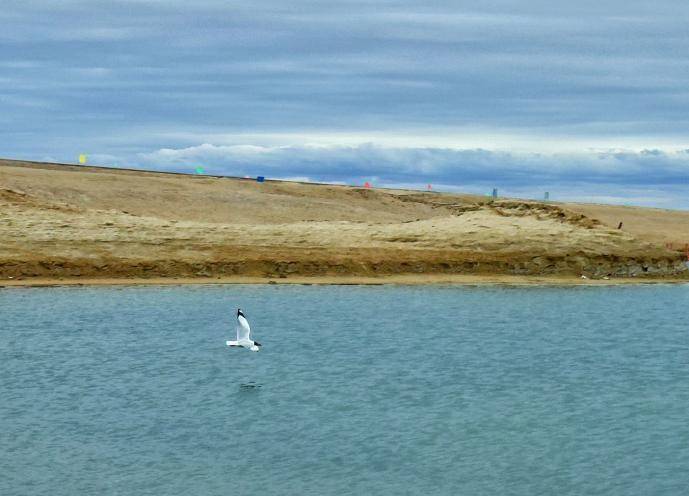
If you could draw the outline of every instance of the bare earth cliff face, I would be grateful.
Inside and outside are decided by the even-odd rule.
[[[548,204],[517,200],[489,201],[484,197],[279,182],[258,183],[248,180],[177,175],[5,161],[0,160],[0,278],[120,278],[253,276],[275,278],[295,276],[380,276],[396,274],[452,274],[585,275],[589,277],[682,277],[687,272],[682,252],[668,249],[665,243],[689,239],[689,213],[624,207]],[[628,228],[616,229],[617,220],[623,220]]]

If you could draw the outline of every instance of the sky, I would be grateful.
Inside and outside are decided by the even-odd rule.
[[[395,0],[359,1],[253,0],[249,2],[210,0],[3,0],[0,15],[0,157],[76,163],[82,152],[91,164],[191,172],[200,166],[209,174],[255,176],[394,187],[489,193],[496,187],[501,195],[541,199],[547,190],[551,199],[689,209],[689,4],[686,0],[472,1]]]

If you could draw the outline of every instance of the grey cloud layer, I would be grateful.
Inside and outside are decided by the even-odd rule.
[[[497,181],[522,186],[537,181],[623,182],[642,185],[678,185],[689,184],[689,150],[680,150],[670,153],[658,150],[628,151],[607,151],[572,154],[554,154],[498,152],[480,149],[460,150],[436,148],[392,148],[366,144],[358,146],[289,146],[267,147],[249,145],[221,146],[205,144],[181,149],[162,149],[152,153],[141,154],[137,160],[158,167],[174,167],[180,170],[193,169],[200,163],[216,173],[241,175],[265,172],[272,175],[284,174],[285,168],[296,175],[328,180],[357,179],[374,176],[394,182],[430,179],[437,181],[450,182],[454,179],[493,183]]]
[[[182,149],[164,149],[141,155],[138,161],[152,167],[190,172],[201,164],[208,174],[283,177],[287,174],[318,181],[360,184],[367,179],[384,186],[406,185],[419,188],[430,182],[446,189],[469,189],[473,191],[486,191],[495,186],[504,191],[527,196],[547,190],[557,191],[571,199],[616,198],[620,201],[635,199],[646,204],[664,204],[676,200],[683,206],[689,206],[689,201],[672,196],[679,195],[689,184],[688,168],[689,150],[680,150],[670,153],[658,150],[593,152],[573,154],[547,154],[496,152],[485,150],[457,150],[433,148],[397,148],[379,147],[371,144],[348,147],[301,147],[217,146],[206,144]]]
[[[689,50],[689,6],[684,2],[662,2],[665,8],[648,8],[645,3],[616,1],[567,3],[517,2],[428,2],[297,2],[65,2],[15,2],[10,10],[14,19],[0,35],[0,65],[25,62],[35,66],[3,70],[13,82],[4,84],[3,94],[26,100],[48,101],[52,107],[46,114],[58,120],[98,111],[105,127],[119,127],[128,119],[140,123],[168,123],[175,119],[180,125],[249,129],[300,128],[321,125],[334,129],[394,127],[420,124],[518,126],[542,129],[552,126],[581,125],[603,121],[610,123],[608,133],[615,135],[615,123],[636,125],[636,133],[652,135],[672,128],[664,123],[687,123],[689,60],[681,55]],[[33,111],[19,121],[27,123],[42,113]],[[7,100],[8,111],[22,106]]]
[[[316,130],[344,134],[351,132],[394,133],[427,128],[477,128],[487,136],[507,129],[548,139],[554,133],[581,140],[606,138],[612,147],[618,139],[636,139],[641,149],[666,140],[689,148],[689,3],[677,0],[655,2],[622,0],[566,2],[541,1],[341,1],[153,1],[11,0],[0,12],[0,155],[71,160],[83,150],[127,164],[154,150],[187,148],[204,142],[172,138],[171,130],[200,134],[285,132],[305,136]],[[391,181],[418,183],[427,172],[448,185],[506,177],[516,185],[552,181],[594,185],[607,181],[632,188],[642,184],[686,186],[687,157],[673,148],[658,155],[639,153],[577,156],[563,153],[541,157],[510,152],[416,148],[403,150],[373,145],[315,151],[299,142],[278,151],[258,153],[271,174],[344,178],[337,170],[345,166],[352,176],[386,176]],[[220,161],[238,152],[205,150]]]

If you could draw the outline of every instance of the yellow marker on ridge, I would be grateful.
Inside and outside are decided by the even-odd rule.
[[[84,154],[80,154],[78,158],[79,163],[81,164],[85,164],[87,160],[87,156]]]

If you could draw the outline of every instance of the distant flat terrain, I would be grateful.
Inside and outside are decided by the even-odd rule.
[[[498,274],[526,276],[649,277],[682,276],[684,267],[680,245],[689,240],[689,212],[599,205],[544,203],[512,199],[489,201],[488,197],[274,181],[259,183],[253,180],[0,160],[0,279],[90,278],[245,277],[272,278],[309,277],[377,277],[389,275]]]

